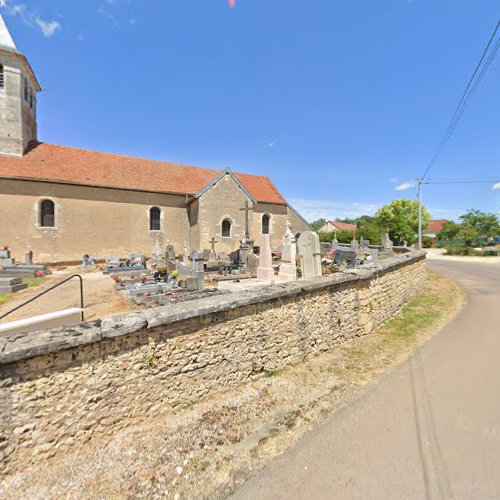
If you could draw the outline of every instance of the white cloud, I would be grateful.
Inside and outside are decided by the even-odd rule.
[[[394,183],[398,182],[398,178],[396,177],[394,177],[390,179],[391,184],[392,183]]]
[[[498,183],[495,183],[492,187],[493,190],[499,190],[500,188],[500,182],[496,182]]]
[[[45,21],[39,17],[35,17],[35,22],[41,29],[45,37],[50,37],[54,35],[61,27],[60,23],[56,21]]]
[[[275,142],[271,142],[267,144],[267,147],[271,148],[275,146]]]
[[[373,215],[378,210],[379,205],[371,203],[324,200],[290,199],[289,202],[304,218],[310,222],[323,218],[330,220],[337,218],[354,218],[363,215]]]
[[[14,0],[0,0],[0,7],[4,8],[6,14],[19,17],[26,25],[36,29],[39,29],[45,37],[52,37],[61,27],[60,23],[54,20],[45,20],[36,12],[22,3],[18,3]]]
[[[406,190],[415,186],[417,182],[413,181],[409,181],[398,185],[395,188],[396,191],[401,191]]]

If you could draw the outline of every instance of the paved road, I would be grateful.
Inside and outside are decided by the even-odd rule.
[[[327,422],[306,435],[290,450],[239,489],[234,499],[424,499],[500,499],[500,265],[441,261],[429,262],[429,267],[456,279],[467,291],[467,303],[460,315],[407,361],[368,388],[358,397],[332,415]]]

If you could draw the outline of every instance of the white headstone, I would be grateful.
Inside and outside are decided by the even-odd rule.
[[[275,277],[274,271],[272,265],[272,256],[270,244],[270,234],[262,234],[260,240],[260,244],[259,265],[257,269],[257,278],[262,280],[269,281],[274,281]]]
[[[307,231],[301,234],[298,241],[298,247],[303,279],[311,279],[322,275],[320,246],[319,237],[315,232]]]
[[[294,281],[297,279],[296,256],[296,240],[291,229],[291,223],[287,220],[286,229],[282,241],[282,253],[281,262],[279,270],[278,281],[283,282],[290,281]]]

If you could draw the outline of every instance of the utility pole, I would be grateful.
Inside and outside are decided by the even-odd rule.
[[[423,181],[422,177],[417,179],[418,191],[418,200],[419,204],[418,211],[418,249],[422,251],[422,187]]]

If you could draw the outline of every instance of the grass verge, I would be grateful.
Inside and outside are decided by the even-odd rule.
[[[23,278],[23,282],[27,284],[28,285],[28,289],[34,287],[38,286],[43,283],[46,279],[45,277],[25,277],[27,278]],[[15,296],[15,294],[9,293],[4,293],[0,294],[0,305],[1,305],[7,302]]]
[[[407,358],[417,347],[425,342],[456,314],[463,304],[464,297],[461,288],[453,281],[440,275],[429,273],[428,280],[424,292],[418,296],[402,309],[400,313],[380,327],[370,335],[341,347],[339,355],[345,361],[331,367],[337,376],[351,383],[362,383],[370,379],[374,373],[379,373],[400,362]]]

